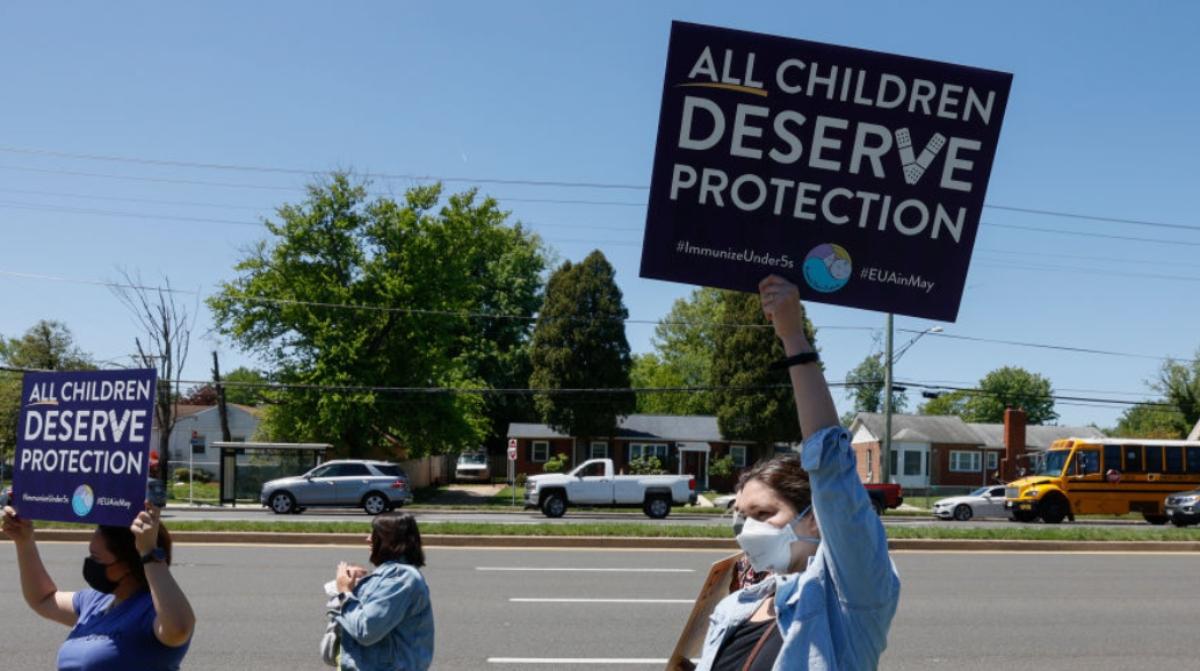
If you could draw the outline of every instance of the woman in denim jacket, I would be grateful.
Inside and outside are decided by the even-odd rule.
[[[836,670],[858,671],[877,668],[899,599],[900,580],[888,555],[885,532],[859,479],[848,433],[842,428],[815,353],[803,331],[803,315],[796,286],[774,275],[759,284],[763,307],[785,349],[800,425],[806,437],[800,456],[790,454],[757,464],[742,475],[735,504],[735,534],[755,570],[771,570],[775,576],[730,594],[714,610],[698,667],[701,671],[734,669],[755,671]]]
[[[411,514],[388,513],[375,516],[369,541],[371,546],[370,562],[377,567],[369,574],[345,563],[339,565],[337,573],[337,589],[342,600],[341,611],[334,619],[341,629],[341,655],[339,668],[345,671],[423,671],[429,667],[433,658],[434,627],[429,590],[419,569],[425,562],[417,523]]]

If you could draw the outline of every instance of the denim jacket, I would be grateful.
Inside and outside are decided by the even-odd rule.
[[[429,592],[424,578],[416,568],[400,562],[390,561],[383,563],[360,581],[351,595],[347,598],[335,620],[342,630],[340,668],[344,671],[423,671],[429,667],[433,658],[434,625]]]
[[[729,595],[718,604],[711,617],[698,671],[709,671],[724,640],[732,635],[737,626],[748,619],[767,595],[776,594],[777,623],[784,641],[773,668],[777,671],[855,671],[876,669],[898,604],[901,583],[888,554],[885,531],[860,480],[848,433],[842,427],[829,427],[806,439],[800,460],[810,476],[813,507],[823,540],[804,572],[777,576]]]

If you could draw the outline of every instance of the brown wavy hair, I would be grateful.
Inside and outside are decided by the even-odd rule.
[[[135,538],[129,527],[119,526],[108,526],[100,525],[98,529],[106,547],[115,557],[117,561],[123,562],[128,566],[131,573],[143,589],[149,588],[141,558],[142,554],[137,550]],[[157,540],[157,547],[163,549],[166,557],[165,561],[169,565],[172,559],[172,539],[166,527],[160,523]]]
[[[377,566],[387,561],[398,561],[419,568],[425,565],[425,560],[420,533],[415,518],[409,513],[390,512],[377,515],[372,522],[370,562]]]
[[[759,461],[741,474],[735,488],[735,492],[740,492],[745,485],[752,480],[756,480],[769,487],[793,506],[798,514],[803,511],[811,504],[812,497],[808,473],[802,468],[800,454],[789,453]]]

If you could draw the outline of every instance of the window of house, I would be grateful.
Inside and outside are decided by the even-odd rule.
[[[1104,445],[1104,471],[1113,470],[1119,471],[1123,470],[1121,455],[1121,446],[1117,445]]]
[[[1200,473],[1200,447],[1186,447],[1186,469],[1187,473]]]
[[[897,463],[898,465],[898,456],[897,451],[893,449],[890,451],[889,458],[889,468],[888,472],[894,475],[894,474],[898,473]]]
[[[590,445],[590,459],[608,458],[608,443],[603,441],[593,441]]]
[[[922,452],[914,450],[905,450],[904,455],[904,476],[918,476],[922,474]]]
[[[657,457],[664,466],[667,462],[668,445],[664,444],[653,444],[631,443],[629,447],[629,460],[650,458],[651,457]]]
[[[949,470],[952,472],[966,472],[975,473],[981,470],[980,452],[971,451],[950,451],[950,465]]]
[[[1123,453],[1126,472],[1135,473],[1144,472],[1142,454],[1142,446],[1138,445],[1128,445],[1123,447]]]
[[[1162,446],[1147,446],[1144,448],[1145,464],[1146,473],[1163,473],[1163,451]]]
[[[729,452],[733,460],[733,464],[735,468],[744,468],[746,465],[746,460],[747,448],[743,445],[732,445]]]
[[[1166,473],[1175,474],[1180,474],[1184,472],[1183,461],[1183,450],[1181,446],[1167,446],[1165,449],[1165,457]]]
[[[998,461],[999,453],[994,451],[988,451],[986,458],[986,469],[989,471],[995,471],[998,467]]]
[[[547,441],[532,441],[531,446],[531,454],[530,461],[536,463],[541,463],[548,460],[549,444]]]

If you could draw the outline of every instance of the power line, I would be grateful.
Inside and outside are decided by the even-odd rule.
[[[356,310],[478,319],[492,319],[537,321],[539,315],[527,315],[463,311],[435,310],[354,304],[333,303],[264,297],[243,297],[242,300],[265,303]],[[937,333],[929,332],[929,336],[940,338],[1090,354],[1154,360],[1159,361],[1186,360],[1187,357],[1160,356],[1069,346],[985,338],[941,332]],[[130,284],[107,281],[78,279],[49,275],[0,270],[0,276],[118,288],[164,291],[186,295],[203,295],[199,291]],[[606,317],[605,319],[627,323],[652,325],[697,326],[767,329],[772,326],[763,324],[740,324],[717,322],[686,322]],[[829,325],[815,327],[819,330],[877,331],[877,327],[867,326]],[[897,331],[914,334],[926,332],[914,329],[898,328]],[[586,320],[595,318],[578,318]]]
[[[282,167],[156,159],[137,157],[70,152],[45,149],[0,146],[0,152],[22,155],[44,156],[69,159],[197,169],[314,176],[327,171]],[[450,176],[410,173],[365,172],[362,176],[393,180],[432,181],[569,188],[587,188],[609,190],[629,190],[646,191],[649,185],[586,181],[573,181]],[[1000,204],[985,204],[984,208],[997,210],[1062,218],[1174,229],[1200,231],[1200,226],[1165,222],[1136,218],[1127,218]],[[639,206],[646,206],[642,202],[563,200],[562,204]]]
[[[1056,229],[1046,229],[1029,226],[1010,224],[1001,224],[989,222],[985,222],[981,225],[993,228],[998,228],[1029,231],[1033,232],[1074,236],[1160,244],[1192,246],[1200,247],[1200,241],[1186,241],[1170,239],[1136,237],[1087,232]]]
[[[997,261],[984,259],[977,264],[985,267],[1007,269],[1041,271],[1077,273],[1117,278],[1129,278],[1156,279],[1172,281],[1200,282],[1200,276],[1188,276],[1130,272],[1114,272],[1091,268],[1083,268],[1062,266],[1003,263]]]

